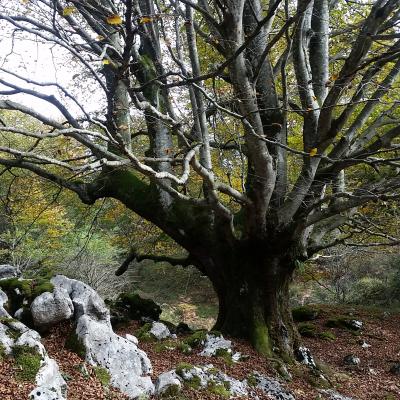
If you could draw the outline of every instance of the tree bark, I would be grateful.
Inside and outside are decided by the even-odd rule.
[[[236,257],[238,261],[228,260],[220,262],[219,269],[224,271],[223,276],[218,278],[210,278],[214,285],[219,301],[219,314],[215,325],[215,329],[227,335],[249,340],[258,352],[270,357],[278,357],[288,362],[293,361],[295,352],[299,345],[299,337],[293,321],[289,305],[289,286],[294,268],[294,262],[285,259],[280,256],[268,256],[268,253],[254,257],[247,252],[241,257]]]

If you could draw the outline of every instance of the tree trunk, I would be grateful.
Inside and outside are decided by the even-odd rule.
[[[268,260],[264,257],[256,259],[247,253],[247,257],[238,258],[243,262],[236,261],[233,265],[229,260],[218,266],[223,272],[223,276],[218,279],[212,279],[219,301],[219,312],[215,329],[227,335],[249,340],[258,352],[271,357],[278,357],[287,362],[294,360],[295,351],[299,345],[299,336],[293,321],[289,304],[289,285],[294,268],[294,263],[285,261],[280,257],[273,257]]]

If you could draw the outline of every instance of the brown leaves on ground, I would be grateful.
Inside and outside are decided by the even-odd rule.
[[[327,369],[327,373],[339,392],[356,400],[387,400],[400,399],[400,377],[392,375],[389,370],[394,362],[400,362],[400,342],[399,338],[400,314],[387,315],[380,311],[372,311],[346,308],[323,307],[323,311],[318,319],[311,322],[316,325],[318,333],[330,331],[337,337],[335,341],[328,341],[318,338],[304,338],[304,344],[310,348],[315,358]],[[69,400],[124,400],[128,398],[116,390],[104,388],[96,377],[92,368],[86,364],[88,374],[82,373],[83,360],[75,354],[64,348],[65,340],[72,328],[68,322],[56,327],[44,337],[43,342],[50,356],[57,361],[64,376],[67,380]],[[276,376],[270,361],[257,354],[246,342],[234,340],[234,350],[248,356],[247,360],[229,365],[220,357],[202,357],[195,354],[184,355],[178,350],[160,350],[155,343],[141,343],[140,347],[147,352],[154,368],[153,382],[160,373],[176,368],[179,363],[184,362],[194,365],[202,365],[210,363],[232,377],[244,380],[254,369],[269,376]],[[34,387],[33,383],[19,382],[15,377],[15,366],[10,358],[0,361],[0,400],[26,400],[28,394]],[[293,376],[293,381],[286,384],[298,400],[313,400],[318,398],[319,391],[313,384],[307,368],[297,366],[288,368]],[[344,329],[325,327],[326,320],[342,314],[363,321],[364,327],[360,334]],[[191,389],[185,389],[183,398],[194,400],[213,400],[222,398],[206,391],[198,391]],[[361,359],[361,366],[354,368],[345,367],[342,359],[349,354],[353,354]],[[133,333],[138,327],[138,323],[133,323],[117,332],[120,334]],[[361,346],[363,340],[372,346],[365,349]],[[266,396],[260,394],[259,398],[267,400]]]

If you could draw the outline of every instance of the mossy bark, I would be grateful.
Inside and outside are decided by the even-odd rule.
[[[288,265],[281,265],[286,262],[279,257],[268,260],[264,257],[259,264],[249,254],[247,262],[234,266],[230,263],[219,267],[226,272],[223,280],[213,282],[219,299],[219,313],[215,328],[225,334],[249,340],[257,351],[267,356],[280,358],[287,362],[291,362],[294,358],[295,350],[299,345],[299,337],[292,318],[289,305],[289,285],[293,269]]]

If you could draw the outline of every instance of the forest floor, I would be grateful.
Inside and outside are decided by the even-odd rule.
[[[394,362],[400,362],[400,314],[383,311],[385,310],[320,306],[320,316],[312,322],[317,335],[316,337],[303,337],[304,345],[310,349],[319,366],[337,391],[356,400],[400,400],[400,376],[393,375],[389,371]],[[127,398],[118,392],[103,386],[90,366],[83,368],[84,362],[75,354],[64,348],[65,339],[72,328],[67,322],[54,328],[43,338],[43,342],[50,356],[56,359],[68,383],[68,400],[121,400]],[[256,370],[269,376],[276,376],[270,361],[260,356],[245,342],[233,340],[233,350],[248,356],[246,360],[231,364],[218,357],[202,357],[195,353],[186,355],[177,350],[168,350],[168,346],[162,346],[153,342],[141,343],[139,347],[146,351],[152,363],[154,381],[160,373],[173,369],[182,362],[198,365],[212,364],[230,376],[240,379],[246,378],[252,371]],[[17,372],[11,358],[4,358],[0,363],[0,400],[25,400],[34,387],[33,383],[17,381],[16,376]],[[283,383],[294,395],[297,400],[311,400],[324,399],[318,387],[321,383],[306,367],[296,365],[288,368],[293,377],[292,381]],[[340,316],[353,318],[364,322],[360,333],[341,328],[326,328],[326,321]],[[191,399],[195,400],[223,398],[203,390],[186,389],[176,398],[180,400]],[[345,366],[343,360],[349,353],[361,359],[359,366],[351,367]],[[134,333],[138,326],[135,322],[117,331],[119,334]],[[335,336],[335,340],[324,340],[317,334],[329,332]],[[363,342],[367,343],[371,347],[362,347]],[[270,398],[260,395],[260,400]],[[180,335],[175,341],[183,340]]]

